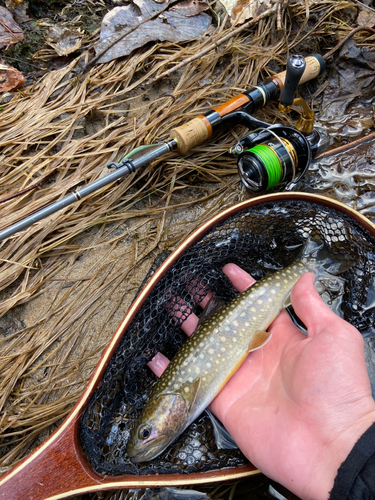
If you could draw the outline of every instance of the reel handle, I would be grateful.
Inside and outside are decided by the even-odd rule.
[[[285,82],[280,96],[280,103],[283,107],[287,108],[293,104],[296,89],[301,79],[306,67],[306,62],[304,57],[300,55],[293,55],[288,58],[286,68]]]

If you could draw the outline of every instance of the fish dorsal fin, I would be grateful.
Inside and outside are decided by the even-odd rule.
[[[259,349],[259,348],[264,346],[270,339],[272,335],[272,333],[267,331],[259,330],[257,330],[252,337],[251,341],[249,343],[248,348],[248,352],[250,352]]]
[[[210,319],[215,314],[225,305],[224,301],[223,301],[219,299],[215,296],[213,295],[210,299],[205,307],[202,312],[199,318],[199,321],[196,328],[191,336],[193,336],[201,325],[206,321]]]

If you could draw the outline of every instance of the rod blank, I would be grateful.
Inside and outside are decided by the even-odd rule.
[[[106,176],[91,183],[55,202],[14,224],[0,231],[0,242],[16,233],[49,216],[111,183],[131,173],[157,159],[161,156],[175,149],[177,145],[175,141],[168,141],[170,142],[155,147],[143,153],[140,157],[133,160],[125,160],[116,165],[122,165]]]

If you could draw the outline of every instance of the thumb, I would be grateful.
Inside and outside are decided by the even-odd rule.
[[[323,324],[325,328],[334,321],[337,328],[337,321],[342,321],[324,302],[317,291],[314,285],[315,277],[313,273],[307,273],[302,276],[294,286],[291,293],[291,301],[295,312],[308,329],[308,336],[311,337],[321,329]]]

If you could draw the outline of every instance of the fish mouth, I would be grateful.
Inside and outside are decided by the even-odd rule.
[[[131,446],[127,451],[128,456],[133,463],[138,463],[151,460],[160,454],[170,444],[170,440],[165,440],[164,436],[159,438],[155,439],[152,445],[147,444],[147,449],[137,449],[137,446]]]

